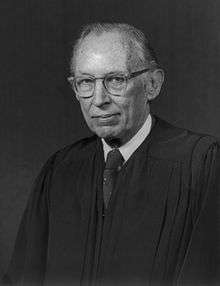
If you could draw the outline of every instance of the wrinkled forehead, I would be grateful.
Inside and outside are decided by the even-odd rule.
[[[117,32],[104,32],[98,35],[93,33],[88,35],[82,40],[77,49],[75,53],[75,57],[74,61],[75,71],[76,71],[83,66],[86,65],[91,67],[99,65],[102,65],[106,67],[109,66],[109,69],[113,67],[123,68],[123,70],[127,70],[128,50],[122,39],[121,35]]]

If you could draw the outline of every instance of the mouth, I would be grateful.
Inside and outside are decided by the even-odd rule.
[[[101,119],[112,118],[120,114],[116,113],[114,114],[109,114],[95,115],[91,117],[94,118],[100,118]]]
[[[116,114],[105,114],[92,116],[93,119],[96,119],[99,125],[114,125],[116,124],[118,120],[117,118],[119,115],[119,113],[114,113]]]

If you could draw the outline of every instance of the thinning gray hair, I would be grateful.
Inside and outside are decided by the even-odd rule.
[[[146,68],[155,69],[160,67],[154,51],[151,46],[149,40],[142,31],[138,29],[131,25],[123,23],[93,23],[83,27],[73,47],[72,58],[71,56],[70,66],[71,72],[74,73],[75,67],[75,59],[78,51],[83,40],[90,34],[100,35],[105,32],[118,32],[121,37],[122,44],[127,51],[127,59],[128,69],[131,70],[131,68]]]

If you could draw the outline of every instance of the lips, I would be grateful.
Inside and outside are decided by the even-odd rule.
[[[100,119],[104,118],[103,119],[107,118],[111,118],[117,115],[118,115],[118,113],[116,114],[109,114],[95,115],[91,117],[94,118],[102,118]]]
[[[120,114],[116,113],[114,114],[105,114],[92,116],[92,118],[96,119],[97,120],[97,124],[103,126],[110,125],[114,125],[118,123],[118,118],[116,117]]]

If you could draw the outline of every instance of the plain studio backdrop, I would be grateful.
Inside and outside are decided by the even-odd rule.
[[[0,52],[1,59],[0,64],[0,132],[1,136],[0,141],[1,150],[0,165],[0,274],[5,271],[12,251],[18,227],[33,181],[46,159],[54,152],[60,148],[80,138],[90,134],[84,122],[77,102],[67,82],[69,59],[71,52],[72,43],[76,37],[76,32],[82,24],[99,21],[112,22],[126,22],[134,25],[147,33],[166,73],[166,80],[160,96],[152,105],[153,112],[176,125],[196,131],[210,134],[220,138],[220,32],[220,2],[216,0],[141,0],[97,0],[93,1],[77,0],[66,1],[60,0],[43,0],[39,1],[29,0],[12,1],[1,0],[0,7],[0,29],[1,33]]]

